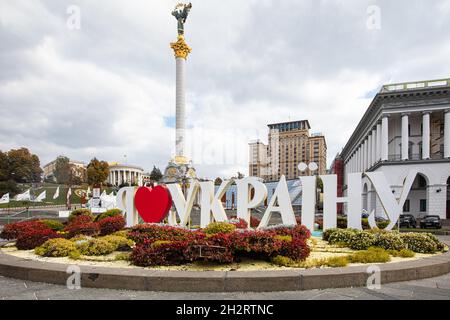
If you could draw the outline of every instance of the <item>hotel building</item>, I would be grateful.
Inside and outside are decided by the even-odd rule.
[[[322,134],[310,134],[310,125],[308,120],[271,124],[268,125],[269,130],[268,141],[267,145],[259,140],[255,141],[249,143],[249,175],[259,177],[267,181],[278,181],[283,174],[289,180],[296,179],[301,175],[310,175],[309,169],[302,173],[298,168],[298,164],[302,162],[309,164],[311,161],[317,163],[318,169],[314,174],[326,174],[326,156],[327,148],[325,138]]]

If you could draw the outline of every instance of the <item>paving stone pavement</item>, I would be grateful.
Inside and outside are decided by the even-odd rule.
[[[129,291],[119,290],[84,288],[77,290],[69,290],[64,286],[32,282],[0,277],[0,299],[5,300],[128,300],[208,300],[212,299],[225,300],[253,299],[260,300],[409,300],[413,299],[428,300],[450,300],[450,274],[429,279],[381,285],[381,290],[371,290],[367,288],[350,288],[288,292],[246,293],[186,293]]]

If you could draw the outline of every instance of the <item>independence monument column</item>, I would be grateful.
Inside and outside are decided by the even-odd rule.
[[[186,125],[185,102],[186,97],[185,86],[185,64],[188,56],[191,52],[191,48],[186,44],[184,36],[184,26],[190,11],[192,8],[192,3],[186,4],[179,3],[171,14],[177,19],[178,38],[176,42],[169,44],[174,51],[176,62],[176,124],[175,157],[170,161],[168,166],[165,171],[163,179],[163,183],[179,182],[185,178],[196,178],[195,170],[192,166],[185,153],[186,141]]]

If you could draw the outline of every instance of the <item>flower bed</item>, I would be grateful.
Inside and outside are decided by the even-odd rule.
[[[61,225],[51,221],[33,221],[17,223],[5,226],[2,235],[11,239],[17,239],[16,247],[21,250],[34,250],[35,254],[42,257],[68,257],[72,259],[90,259],[106,257],[110,259],[128,261],[133,265],[143,267],[180,266],[198,263],[235,264],[244,261],[259,261],[275,265],[299,268],[324,267],[339,267],[352,263],[385,262],[395,259],[412,258],[416,254],[434,254],[445,250],[446,246],[431,234],[401,233],[376,229],[362,231],[347,229],[332,229],[324,232],[322,242],[327,244],[327,255],[318,255],[316,251],[322,251],[313,244],[318,240],[312,239],[310,231],[303,226],[273,226],[260,230],[248,229],[245,221],[233,219],[228,222],[216,222],[203,229],[194,230],[155,224],[142,224],[129,229],[124,229],[125,219],[114,211],[95,222],[92,216],[84,213],[76,215],[61,229]]]
[[[306,260],[310,252],[307,240],[310,236],[309,232],[304,226],[288,227],[281,227],[273,229],[260,231],[250,230],[238,230],[234,224],[224,223],[213,223],[203,230],[192,231],[173,227],[153,225],[140,225],[133,228],[128,236],[137,243],[130,258],[133,263],[140,266],[176,265],[199,261],[212,261],[222,263],[230,263],[243,257],[251,257],[255,259],[268,260],[272,257],[280,255],[286,256],[296,261]]]

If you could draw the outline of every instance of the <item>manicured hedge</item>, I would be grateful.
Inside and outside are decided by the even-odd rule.
[[[71,224],[77,217],[83,216],[87,216],[90,217],[93,222],[94,217],[92,213],[89,209],[78,209],[71,212],[68,219]]]
[[[28,231],[20,235],[17,239],[16,243],[16,247],[20,250],[31,250],[45,243],[47,240],[60,237],[56,232],[48,228],[49,229],[40,229]]]
[[[108,235],[121,230],[125,227],[126,223],[124,217],[121,215],[117,215],[119,216],[114,216],[105,218],[99,221],[98,224],[101,236],[102,235]]]
[[[0,238],[8,240],[12,240],[16,239],[23,234],[29,232],[36,230],[46,230],[50,229],[49,227],[40,221],[36,220],[26,221],[8,224],[4,226],[4,228],[0,234]]]
[[[329,229],[323,233],[323,239],[331,244],[345,246],[357,250],[364,250],[370,247],[374,247],[401,252],[403,250],[407,249],[417,253],[436,253],[445,249],[445,244],[441,243],[436,236],[428,233],[400,233],[396,231],[388,231],[376,229],[362,231],[346,229]]]

